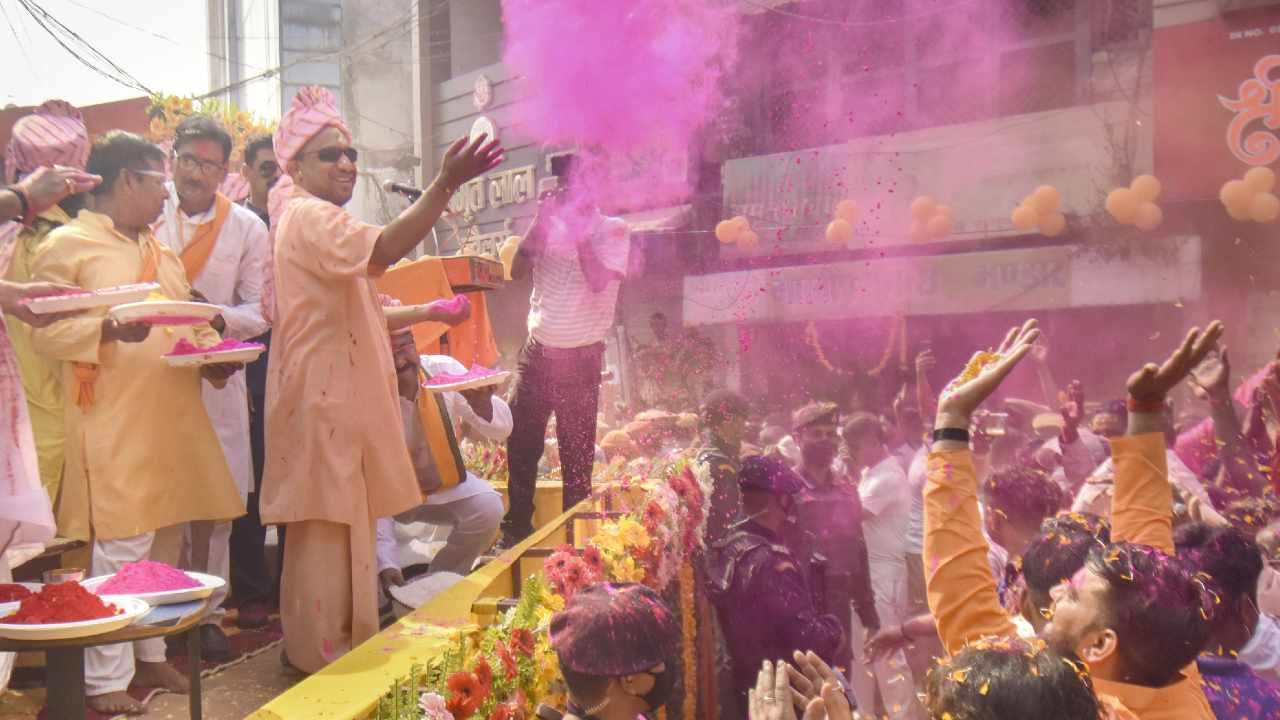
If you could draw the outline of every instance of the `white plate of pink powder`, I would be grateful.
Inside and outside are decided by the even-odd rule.
[[[43,314],[86,310],[101,307],[110,307],[126,303],[133,303],[144,299],[154,292],[159,290],[159,285],[155,283],[139,283],[104,288],[94,291],[85,291],[45,296],[22,301],[34,314]]]
[[[134,563],[126,563],[117,573],[90,578],[81,583],[88,591],[101,595],[125,595],[143,600],[153,606],[174,604],[207,598],[217,589],[225,585],[225,581],[218,577],[196,572],[180,570],[164,563],[149,561],[141,561]]]
[[[122,304],[112,307],[109,312],[110,317],[120,323],[144,323],[152,325],[187,326],[196,325],[208,322],[220,313],[220,307],[210,304],[185,301],[154,300]]]
[[[493,385],[498,385],[506,381],[511,375],[510,371],[495,370],[477,365],[473,365],[465,374],[440,374],[433,376],[423,386],[434,392],[462,391]]]
[[[169,353],[163,356],[166,362],[172,367],[193,367],[210,364],[225,363],[249,363],[255,361],[265,350],[265,346],[257,343],[247,343],[228,338],[213,346],[202,349],[186,339],[180,339],[174,346]]]

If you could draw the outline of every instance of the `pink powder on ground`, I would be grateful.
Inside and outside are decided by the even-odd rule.
[[[148,593],[199,587],[200,583],[178,569],[164,563],[145,560],[136,562],[126,563],[114,575],[96,589],[98,595],[111,594]]]

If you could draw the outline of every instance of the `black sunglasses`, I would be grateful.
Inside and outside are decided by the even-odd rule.
[[[327,163],[335,163],[344,155],[353,164],[357,163],[359,152],[353,147],[347,147],[345,148],[327,148],[300,154],[302,155],[315,154],[320,161]]]

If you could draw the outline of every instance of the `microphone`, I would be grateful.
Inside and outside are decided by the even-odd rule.
[[[415,201],[422,196],[424,191],[415,187],[390,180],[383,182],[383,189],[388,192],[402,195],[406,197],[411,201]]]

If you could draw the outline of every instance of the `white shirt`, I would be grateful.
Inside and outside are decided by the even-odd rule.
[[[1256,674],[1272,682],[1280,682],[1280,627],[1275,618],[1264,614],[1260,614],[1253,634],[1248,643],[1238,652],[1237,659],[1249,666]]]
[[[599,292],[594,292],[588,284],[579,261],[577,243],[562,220],[552,218],[543,253],[535,262],[532,274],[533,287],[528,318],[528,329],[531,337],[542,345],[558,348],[577,348],[601,342],[613,324],[620,281],[616,276]],[[630,248],[630,227],[620,218],[598,215],[592,220],[591,241],[595,253],[605,267],[621,276],[626,272]]]
[[[481,420],[460,392],[445,392],[444,397],[446,409],[456,438],[461,439],[464,427],[490,440],[503,441],[510,435],[513,425],[511,410],[505,401],[496,395],[492,395],[492,420]],[[465,481],[447,489],[431,493],[423,504],[430,506],[438,506],[460,501],[485,493],[497,493],[489,483],[468,470]],[[399,567],[395,559],[396,541],[393,518],[381,518],[377,521],[375,548],[379,571]],[[429,376],[442,373],[463,374],[468,369],[453,357],[441,355],[421,355],[421,362]],[[422,438],[423,434],[415,403],[401,397],[401,410],[405,419],[406,435],[411,438]]]
[[[905,552],[917,555],[922,555],[923,533],[923,491],[927,477],[928,448],[923,445],[914,452],[907,473],[907,483],[910,494],[910,503],[909,518],[906,533]]]
[[[263,334],[270,326],[261,313],[261,298],[267,249],[267,228],[256,214],[240,205],[232,203],[211,255],[192,286],[211,302],[221,307],[226,326],[223,336],[243,340]],[[208,383],[203,384],[202,394],[205,407],[218,437],[242,500],[253,486],[252,458],[249,437],[248,399],[244,372],[237,372],[221,390]],[[168,186],[170,192],[162,213],[153,228],[156,239],[180,255],[193,238],[198,226],[213,219],[215,206],[200,214],[188,217],[179,207],[176,193],[171,182]]]
[[[905,596],[906,564],[906,535],[910,512],[910,493],[905,472],[896,456],[891,453],[877,465],[863,470],[858,490],[863,509],[863,529],[866,542],[872,585],[877,601],[898,605]]]
[[[1079,490],[1072,505],[1072,511],[1093,513],[1103,517],[1109,517],[1111,513],[1111,505],[1114,493],[1114,461],[1109,456],[1090,476]],[[1212,506],[1207,493],[1199,479],[1177,456],[1172,449],[1166,449],[1167,472],[1169,482]]]

